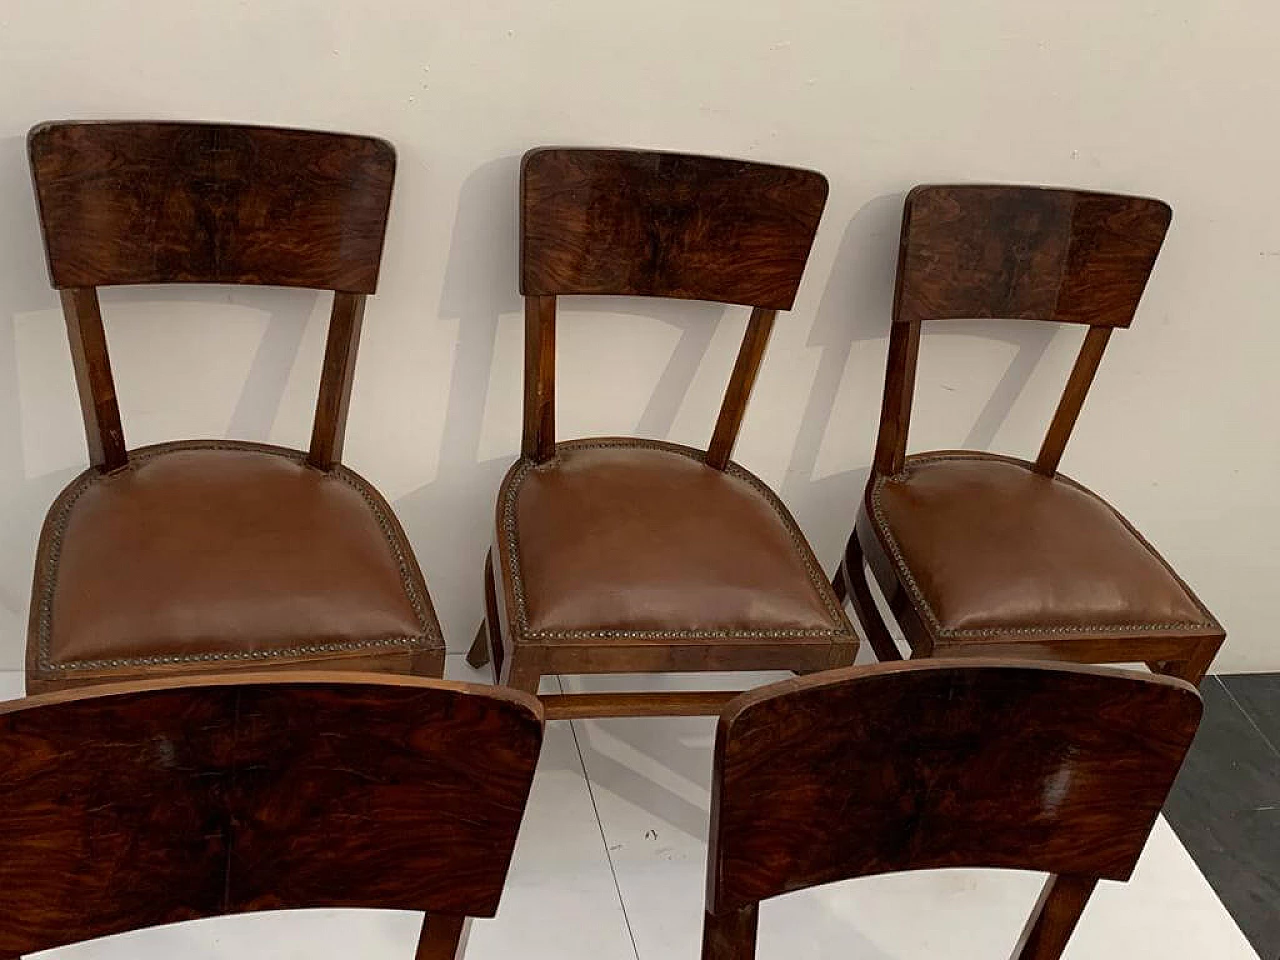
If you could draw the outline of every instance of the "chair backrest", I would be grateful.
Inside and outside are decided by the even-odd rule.
[[[421,679],[352,674],[275,673],[113,685],[0,704],[0,957],[8,958],[113,933],[182,920],[256,910],[329,906],[419,910],[450,916],[492,916],[497,907],[540,749],[543,713],[534,698],[510,690]]]
[[[825,177],[816,172],[747,161],[660,152],[613,149],[543,148],[527,152],[521,166],[521,292],[526,296],[526,343],[524,455],[536,460],[547,460],[554,451],[554,349],[555,297],[574,294],[645,296],[705,300],[750,306],[753,311],[708,453],[708,463],[722,469],[727,463],[776,312],[792,307],[829,191]]]
[[[61,290],[92,458],[95,465],[112,470],[127,460],[96,291],[102,285],[181,283],[260,284],[334,290],[335,294],[311,451],[312,463],[326,469],[339,460],[365,296],[376,288],[395,167],[394,149],[386,141],[368,137],[228,124],[165,122],[58,122],[38,125],[28,135],[29,152],[52,286]]]
[[[1200,694],[1185,681],[1094,667],[977,660],[917,662],[841,670],[762,688],[739,697],[721,715],[715,753],[707,903],[710,931],[754,930],[754,904],[773,896],[832,881],[897,871],[950,867],[1012,868],[1042,871],[1071,878],[1128,879],[1195,733],[1201,711]],[[750,956],[750,952],[712,952],[706,956]]]
[[[875,471],[892,474],[901,469],[906,447],[921,322],[928,320],[963,319],[1028,319],[1089,325],[1090,329],[1035,465],[1038,472],[1054,474],[1112,329],[1130,325],[1172,218],[1169,205],[1154,199],[1071,190],[1021,186],[916,186],[905,200],[886,389]]]

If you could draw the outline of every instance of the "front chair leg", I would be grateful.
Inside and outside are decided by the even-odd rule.
[[[1097,882],[1095,878],[1075,875],[1050,875],[1024,931],[1014,950],[1011,960],[1059,960]]]
[[[876,605],[868,583],[863,552],[855,529],[849,539],[844,557],[837,572],[837,577],[845,583],[849,601],[856,619],[878,660],[884,663],[903,659]]]
[[[417,950],[414,960],[461,960],[465,950],[471,920],[466,917],[443,914],[430,914],[424,920]]]

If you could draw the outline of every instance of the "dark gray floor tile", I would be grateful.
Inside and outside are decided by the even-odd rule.
[[[1233,698],[1275,748],[1280,749],[1280,674],[1264,674],[1224,676],[1219,678]]]
[[[1222,684],[1210,676],[1202,687],[1206,713],[1194,744],[1165,809],[1167,819],[1237,923],[1264,960],[1280,959],[1280,756]]]

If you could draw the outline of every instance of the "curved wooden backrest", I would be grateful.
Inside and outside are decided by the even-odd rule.
[[[899,322],[957,318],[1031,319],[1125,328],[1130,324],[1168,229],[1172,211],[1162,200],[1043,187],[974,185],[970,186],[917,186],[906,197],[894,319]]]
[[[950,661],[848,669],[762,688],[738,698],[721,715],[715,755],[707,910],[724,914],[788,891],[848,878],[897,871],[949,867],[1015,868],[1120,880],[1129,877],[1195,733],[1202,707],[1196,688],[1179,680],[1091,667],[991,661]]]
[[[368,137],[243,125],[176,122],[57,122],[38,125],[29,133],[29,149],[52,283],[57,288],[176,282],[201,282],[295,286],[369,294],[376,286],[395,168],[395,152],[387,141]]]
[[[462,916],[491,916],[497,907],[540,749],[543,716],[535,699],[513,691],[420,679],[351,674],[273,673],[130,684],[48,695],[0,705],[0,957],[16,956],[103,935],[181,920],[254,910],[327,906],[408,909]]]
[[[376,288],[395,168],[395,151],[387,141],[371,137],[242,125],[181,122],[64,122],[37,124],[27,141],[52,285],[60,290],[91,462],[106,472],[125,466],[127,453],[96,286],[180,282],[293,286],[335,290],[308,461],[319,470],[340,463],[366,296]]]
[[[544,148],[525,153],[521,171],[521,292],[530,297],[575,294],[651,296],[718,301],[776,310],[791,309],[828,193],[827,180],[818,172],[745,161],[639,150]]]
[[[1089,325],[1089,329],[1035,463],[1036,471],[1049,476],[1055,473],[1113,329],[1130,325],[1171,222],[1170,206],[1155,199],[1063,189],[1005,185],[928,185],[914,187],[905,200],[884,397],[873,472],[895,474],[902,469],[906,451],[922,321],[953,319],[1025,319]]]
[[[521,291],[526,297],[523,456],[543,463],[555,452],[555,342],[556,296],[572,294],[647,296],[706,300],[754,307],[707,452],[706,464],[721,470],[728,464],[777,311],[791,309],[829,192],[825,176],[813,171],[745,161],[673,153],[617,149],[539,148],[524,154],[520,181]]]

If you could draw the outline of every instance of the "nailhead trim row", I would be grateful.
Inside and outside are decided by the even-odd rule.
[[[980,629],[948,629],[943,627],[928,602],[909,568],[884,514],[880,492],[886,482],[901,482],[909,477],[911,467],[920,464],[944,461],[988,461],[990,457],[948,454],[920,457],[908,461],[900,473],[890,476],[880,476],[875,482],[872,493],[873,518],[882,533],[901,579],[910,593],[918,610],[922,612],[938,638],[970,638],[1072,634],[1083,636],[1204,629],[1216,626],[1211,620],[1140,624],[1109,624],[1083,627],[1078,625]],[[1059,476],[1057,480],[1067,483],[1092,496],[1091,492],[1068,478]],[[1147,544],[1117,512],[1116,517],[1145,545]]]
[[[58,662],[52,660],[49,649],[53,602],[63,538],[72,509],[80,496],[104,475],[90,471],[70,490],[54,522],[43,590],[39,602],[37,661],[39,669],[45,671],[71,672],[110,668],[190,663],[239,662],[286,659],[292,657],[380,649],[427,649],[443,642],[440,633],[427,615],[399,539],[381,507],[357,477],[340,465],[329,474],[358,492],[374,516],[395,558],[404,589],[423,631],[421,635],[297,645],[291,647],[252,651],[233,651]],[[191,450],[231,450],[264,453],[302,464],[306,455],[300,452],[243,443],[210,441],[206,442],[165,444],[130,456],[129,464],[142,463],[169,453]]]
[[[527,640],[630,639],[646,640],[791,639],[799,637],[828,638],[849,637],[850,631],[837,629],[755,630],[568,630],[564,631],[530,630],[520,563],[515,511],[519,487],[529,472],[538,468],[534,461],[523,459],[505,488],[502,520],[503,534],[509,558],[512,588],[516,603],[517,629],[520,636]],[[830,594],[829,586],[812,561],[799,532],[778,499],[769,488],[737,464],[730,463],[726,469],[728,474],[752,486],[772,508],[787,531],[809,577],[833,622],[839,623],[841,618]],[[644,448],[679,454],[697,462],[704,462],[705,454],[694,449],[652,440],[627,439],[606,441],[571,441],[558,445],[560,449]]]

